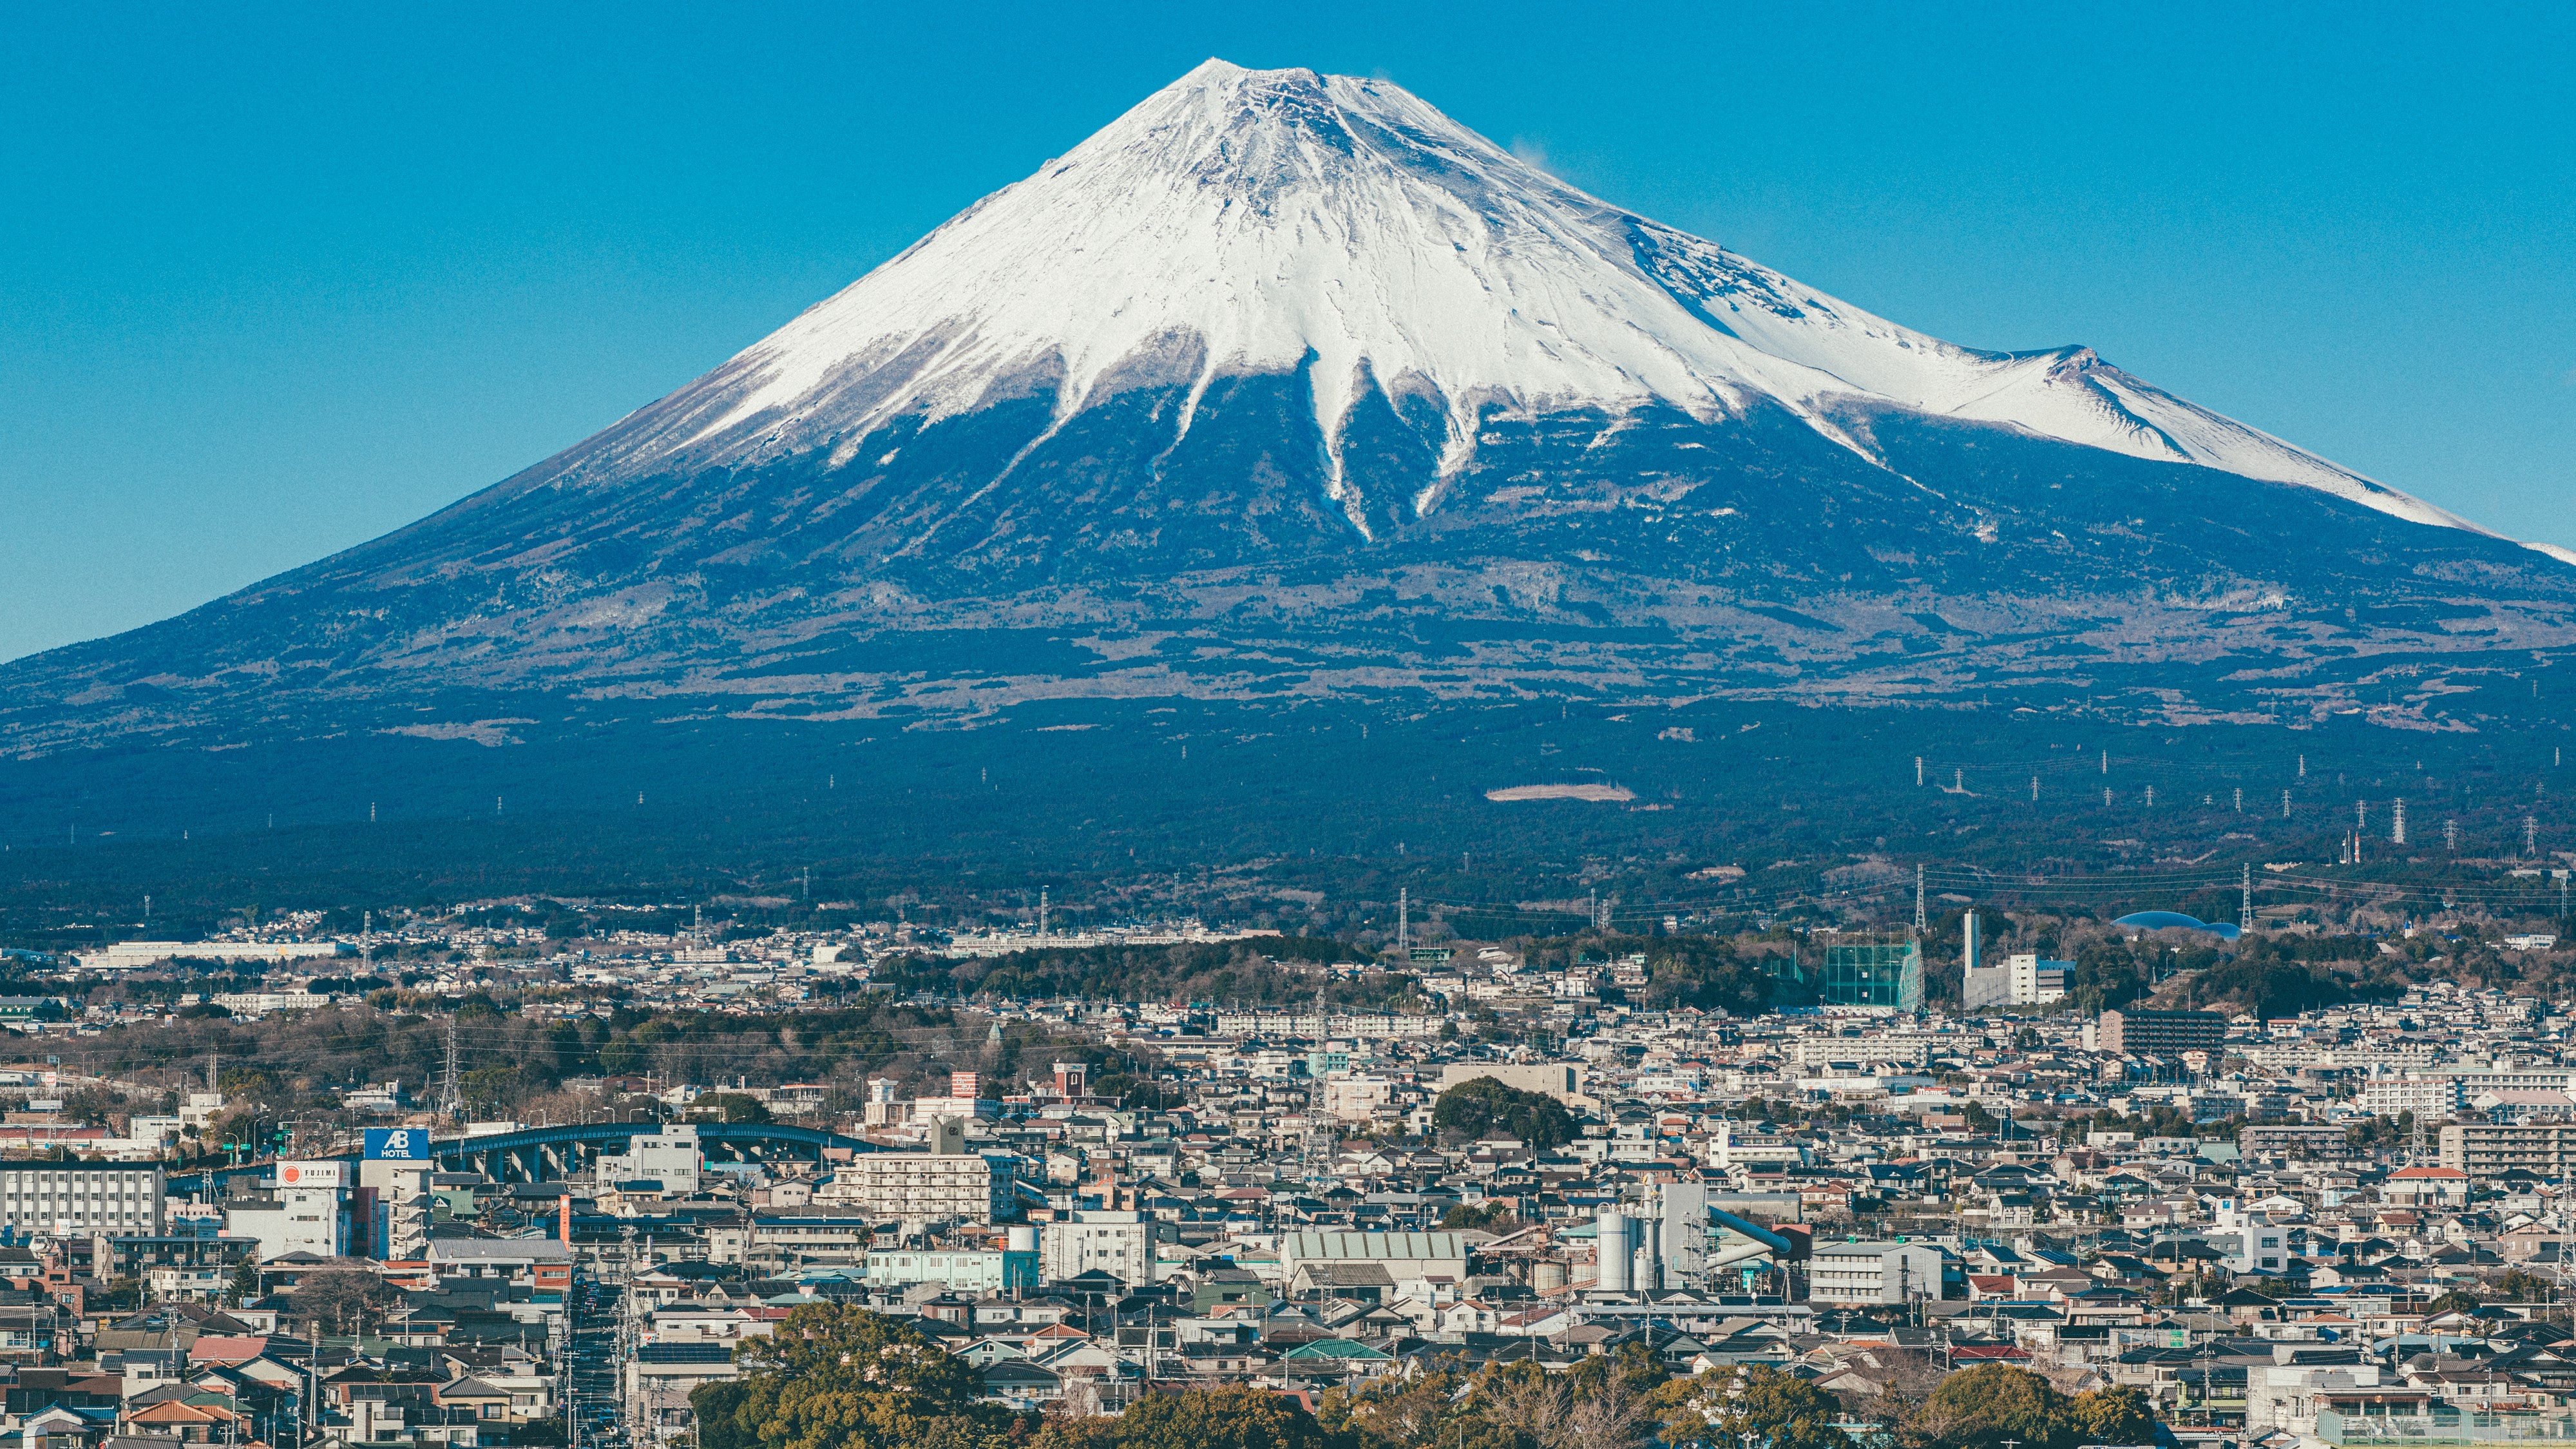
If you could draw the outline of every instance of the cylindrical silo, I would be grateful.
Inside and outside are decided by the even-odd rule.
[[[1628,1216],[1617,1211],[1601,1211],[1596,1218],[1597,1291],[1608,1293],[1625,1293],[1631,1291],[1632,1275],[1632,1256],[1635,1245]]]

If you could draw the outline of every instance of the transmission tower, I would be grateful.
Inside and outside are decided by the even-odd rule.
[[[2251,931],[2254,925],[2253,909],[2251,903],[2250,864],[2242,866],[2242,879],[2241,883],[2242,895],[2240,925],[2240,931]]]
[[[1914,918],[1914,930],[1918,935],[1926,931],[1927,925],[1925,891],[1925,870],[1923,864],[1918,862],[1916,877],[1916,884]]]
[[[455,1018],[451,1016],[447,1024],[439,1110],[444,1116],[461,1121],[463,1114]]]

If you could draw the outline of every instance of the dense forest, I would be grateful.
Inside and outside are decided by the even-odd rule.
[[[899,920],[961,930],[1033,921],[1042,891],[1066,926],[1182,917],[1381,946],[1392,942],[1402,892],[1415,942],[1571,935],[1605,916],[1621,934],[1752,932],[1776,923],[1898,929],[1912,922],[1915,864],[1927,866],[1935,916],[1963,907],[2103,919],[2150,906],[2233,920],[2239,871],[2255,864],[2256,906],[2298,909],[2339,930],[2362,915],[2426,916],[2446,902],[2546,928],[2565,903],[2561,882],[2504,868],[2576,844],[2576,808],[2555,788],[2558,699],[2493,700],[2506,725],[2479,735],[2406,737],[2340,720],[2302,729],[2167,726],[1967,711],[1845,710],[1723,700],[1639,713],[1496,702],[1423,713],[1191,706],[1137,720],[1037,717],[972,731],[866,733],[779,725],[751,768],[725,730],[690,724],[637,733],[615,752],[360,739],[290,775],[262,771],[260,749],[142,752],[71,779],[40,761],[0,761],[0,948],[43,953],[138,937],[182,938],[308,909],[345,933],[365,917],[505,902],[530,907],[552,938],[615,910],[635,929],[664,929],[701,908],[743,932]],[[1501,786],[1596,785],[1599,799],[1489,799]],[[2390,848],[2387,802],[2403,796],[2417,821],[2415,844]],[[2358,811],[2372,837],[2366,866],[2335,866]]]

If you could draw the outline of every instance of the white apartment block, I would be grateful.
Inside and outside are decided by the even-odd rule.
[[[2395,1116],[2403,1112],[2439,1121],[2452,1115],[2461,1105],[2463,1093],[2461,1082],[2456,1078],[2431,1079],[2380,1079],[2367,1082],[2362,1086],[2357,1104],[2362,1111],[2375,1116]]]
[[[1839,1061],[1862,1065],[1883,1062],[1901,1066],[1921,1066],[1927,1062],[1934,1045],[1933,1039],[1919,1034],[1880,1033],[1858,1037],[1815,1035],[1796,1037],[1789,1048],[1792,1062],[1802,1069]]]
[[[1012,1213],[1016,1160],[1005,1154],[953,1153],[876,1153],[861,1155],[835,1171],[832,1181],[814,1192],[815,1204],[856,1207],[878,1221],[905,1220],[989,1223]]]
[[[165,1202],[164,1178],[158,1166],[61,1162],[0,1162],[0,1224],[27,1233],[88,1233],[108,1235],[159,1235],[163,1230]]]

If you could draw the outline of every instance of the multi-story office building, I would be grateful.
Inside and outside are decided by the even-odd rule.
[[[2101,1012],[2098,1039],[2099,1051],[2115,1055],[2169,1055],[2190,1050],[2217,1051],[2224,1045],[2227,1018],[2215,1012],[2138,1010]]]

